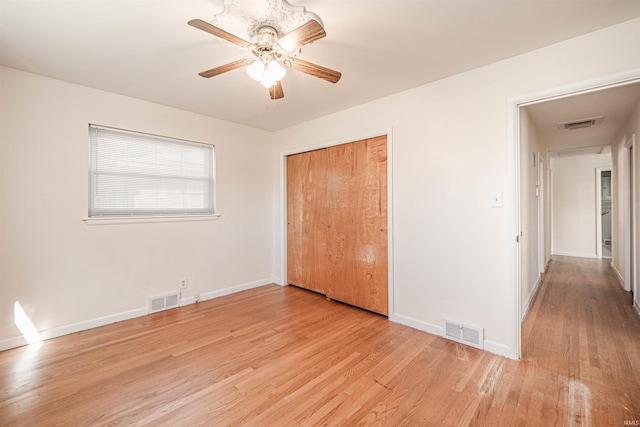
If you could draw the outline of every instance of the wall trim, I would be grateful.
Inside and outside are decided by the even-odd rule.
[[[576,257],[585,258],[596,259],[598,258],[596,254],[575,253],[571,252],[566,252],[557,251],[553,252],[553,255],[561,256]]]
[[[631,153],[634,146],[635,137],[632,135],[624,140],[621,152],[622,158],[618,160],[618,167],[622,169],[622,182],[617,184],[617,190],[622,190],[622,207],[623,211],[622,230],[616,230],[617,234],[616,239],[622,234],[621,240],[623,244],[623,249],[621,257],[624,264],[623,278],[624,288],[627,292],[631,290],[631,277],[634,276],[637,267],[635,257],[631,256],[633,249],[636,245],[636,224],[630,220],[635,216],[635,203],[631,203],[632,199],[631,190],[636,191],[630,184],[632,175],[636,168],[636,156]]]
[[[27,341],[22,337],[14,337],[12,338],[11,338],[0,341],[0,352],[27,345]]]
[[[442,336],[443,332],[443,328],[441,325],[437,325],[426,322],[406,316],[398,314],[395,314],[393,317],[389,316],[389,320],[403,325],[435,335]]]
[[[494,354],[516,360],[520,359],[518,355],[511,352],[508,346],[501,343],[496,342],[488,340],[484,340],[484,350]]]
[[[200,294],[200,302],[225,296],[247,290],[271,284],[275,284],[275,279],[271,278],[265,279],[238,285],[218,290],[206,292]],[[181,306],[189,305],[195,303],[196,303],[194,296],[181,298]]]
[[[524,319],[529,310],[530,306],[532,302],[535,298],[540,288],[541,280],[541,276],[538,276],[538,277],[533,287],[533,289],[530,293],[528,297],[525,305],[521,311],[521,320],[525,320]]]
[[[149,314],[149,308],[147,306],[113,314],[86,320],[45,330],[39,332],[43,340],[47,340],[78,332],[95,328],[126,320],[144,316]],[[201,294],[201,301],[207,300],[274,283],[273,279],[269,278],[208,292]],[[0,341],[0,351],[3,351],[23,346],[27,344],[26,340],[22,336],[18,336]],[[193,296],[192,296],[181,299],[181,306],[188,305],[196,302]]]
[[[147,306],[113,314],[99,317],[56,327],[40,331],[38,331],[43,341],[82,331],[91,329],[134,318],[143,316],[148,314],[149,308]],[[0,341],[0,351],[2,351],[22,346],[27,344],[26,340],[21,336]]]
[[[637,315],[640,316],[640,303],[637,299],[634,301],[633,308],[634,308]]]
[[[613,262],[610,262],[610,267],[613,271],[619,283],[622,287],[625,291],[626,290],[625,287],[624,279],[620,272],[619,272],[617,268]]]
[[[389,320],[397,323],[441,337],[443,336],[443,327],[440,325],[436,325],[416,319],[411,317],[398,314],[394,314],[393,319],[390,315]],[[518,355],[511,352],[508,346],[503,344],[488,340],[484,340],[484,351],[513,359],[519,359]]]

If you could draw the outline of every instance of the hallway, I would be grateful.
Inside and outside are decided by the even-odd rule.
[[[567,403],[567,420],[573,420],[573,425],[623,425],[624,420],[637,424],[640,419],[640,320],[631,304],[631,296],[621,288],[612,271],[607,260],[553,256],[548,271],[545,275],[537,295],[523,323],[523,360],[532,372],[549,380],[545,387],[529,391],[533,403],[535,394],[543,393],[547,396],[545,402],[554,404],[555,399],[548,399],[548,395],[557,394],[557,403]],[[558,408],[543,408],[539,411],[557,412]],[[545,385],[544,381],[536,384]]]

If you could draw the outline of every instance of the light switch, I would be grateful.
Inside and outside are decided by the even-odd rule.
[[[503,206],[503,192],[500,192],[492,194],[491,201],[491,207],[498,208],[504,207]]]

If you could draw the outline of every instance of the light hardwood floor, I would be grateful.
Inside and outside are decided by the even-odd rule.
[[[74,426],[101,425],[247,425],[270,426],[313,425],[379,425],[584,426],[633,425],[640,420],[640,321],[604,261],[555,257],[524,323],[524,359],[516,362],[387,321],[385,317],[326,300],[322,296],[293,287],[268,286],[43,342],[39,349],[24,347],[0,353],[0,426],[63,425]]]

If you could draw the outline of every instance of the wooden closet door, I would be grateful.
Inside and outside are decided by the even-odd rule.
[[[327,195],[328,207],[327,250],[328,254],[326,295],[330,298],[388,316],[388,259],[387,226],[387,146],[386,136],[382,136],[327,148]]]
[[[287,280],[289,284],[293,284],[316,292],[325,293],[326,253],[326,232],[327,228],[326,207],[326,153],[324,149],[287,156]]]

